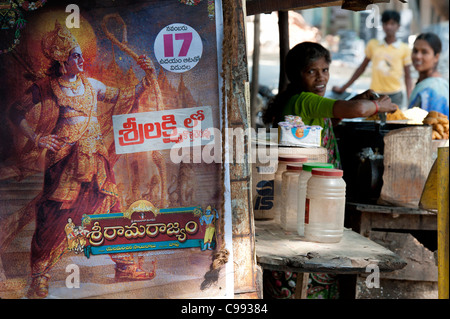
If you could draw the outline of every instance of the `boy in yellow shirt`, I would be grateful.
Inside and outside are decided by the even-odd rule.
[[[411,59],[411,51],[406,43],[402,42],[396,38],[396,34],[400,27],[400,14],[396,11],[385,11],[382,15],[382,24],[385,37],[382,41],[375,39],[370,40],[367,45],[365,51],[366,56],[362,63],[355,71],[353,75],[347,83],[340,87],[333,87],[333,91],[337,93],[343,93],[349,87],[362,75],[370,61],[372,61],[372,73],[370,90],[371,89],[381,95],[388,95],[394,104],[401,105],[403,100],[401,78],[404,77],[405,86],[408,100],[412,89],[412,83],[410,71]]]

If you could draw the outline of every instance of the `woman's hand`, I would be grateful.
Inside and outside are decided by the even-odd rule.
[[[385,112],[392,113],[396,111],[397,109],[397,105],[393,104],[389,96],[385,95],[382,95],[381,97],[375,100],[378,104],[379,106],[378,112]]]
[[[45,148],[50,150],[54,152],[56,152],[60,150],[64,143],[59,140],[57,136],[58,135],[49,135],[45,136],[37,137],[38,138],[37,145],[41,148]]]

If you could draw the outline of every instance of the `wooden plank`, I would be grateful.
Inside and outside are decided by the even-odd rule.
[[[361,224],[360,228],[366,230],[359,233],[367,238],[371,229],[375,229],[420,230],[437,231],[437,219],[436,215],[394,215],[386,214],[366,213],[362,213]]]
[[[223,116],[222,128],[233,129],[240,128],[246,131],[250,126],[248,98],[246,98],[246,85],[248,85],[248,69],[246,55],[246,48],[244,14],[241,0],[222,0],[224,32],[222,50],[222,77],[223,81],[222,100],[223,107],[228,111]],[[229,163],[230,173],[230,193],[232,205],[233,233],[233,247],[228,249],[233,249],[234,277],[234,289],[235,293],[255,296],[262,295],[262,291],[258,285],[258,270],[254,253],[254,242],[253,211],[251,207],[251,167],[248,161]],[[243,146],[245,154],[249,154],[248,150],[250,142],[248,138],[243,138],[239,143]],[[236,159],[236,143],[230,160]]]
[[[297,276],[296,286],[295,293],[295,299],[306,299],[307,297],[307,288],[309,277],[309,273],[298,273]]]
[[[246,0],[246,7],[247,15],[251,15],[261,13],[270,13],[274,11],[300,10],[304,9],[320,7],[335,6],[341,6],[343,2],[342,0],[338,1],[322,0],[287,0],[283,1],[275,0]]]
[[[405,267],[406,263],[403,259],[396,254],[382,246],[348,229],[345,229],[343,239],[338,243],[329,244],[308,242],[303,240],[296,234],[282,230],[280,226],[270,221],[255,221],[256,254],[257,262],[264,268],[284,271],[303,272],[318,272],[350,274],[353,273],[365,273],[368,265],[376,264],[381,272],[387,272],[396,270]]]
[[[280,68],[279,81],[278,92],[282,92],[287,88],[288,82],[287,76],[285,70],[285,58],[287,54],[290,49],[289,36],[289,21],[288,12],[279,11],[278,14],[279,41],[279,56]]]
[[[343,9],[355,11],[359,11],[366,10],[368,5],[376,3],[389,3],[391,0],[285,0],[281,1],[277,0],[246,0],[246,7],[247,15],[250,15],[264,13],[270,13],[274,11],[301,10],[322,7],[339,6]],[[406,0],[400,0],[400,2],[406,2]]]
[[[394,206],[376,205],[347,202],[346,205],[359,211],[364,212],[376,213],[387,214],[400,215],[404,214],[409,215],[436,215],[436,213],[423,209],[408,207]]]
[[[432,211],[437,211],[437,192],[438,194],[437,187],[437,161],[435,160],[426,181],[420,198],[419,205],[420,208]]]
[[[253,47],[252,64],[252,74],[250,88],[250,112],[251,116],[250,120],[251,122],[251,126],[256,129],[256,125],[253,122],[256,118],[258,110],[258,105],[259,77],[260,53],[261,50],[260,45],[260,35],[261,31],[260,24],[260,15],[256,14],[253,21],[254,27]]]
[[[438,266],[439,280],[438,278],[439,299],[449,299],[449,220],[449,147],[438,149],[438,193],[437,197],[438,215]]]

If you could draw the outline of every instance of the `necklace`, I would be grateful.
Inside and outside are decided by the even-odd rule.
[[[93,88],[87,79],[83,76],[79,76],[80,80],[85,88],[85,92],[80,95],[69,96],[62,91],[59,81],[59,79],[51,79],[51,86],[60,106],[64,106],[69,107],[77,111],[80,111],[87,115],[91,113],[95,103],[95,92]]]
[[[66,88],[71,89],[74,94],[78,91],[82,84],[82,81],[80,76],[77,76],[77,78],[75,81],[71,82],[67,80],[65,80],[60,77],[58,78],[58,82],[61,86]]]

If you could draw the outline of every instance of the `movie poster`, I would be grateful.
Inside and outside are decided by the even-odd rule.
[[[233,296],[232,248],[230,231],[231,217],[224,194],[225,184],[222,162],[222,126],[223,112],[220,83],[222,23],[221,2],[208,0],[122,1],[33,1],[11,0],[0,2],[0,106],[1,110],[0,147],[0,298],[221,298]]]

